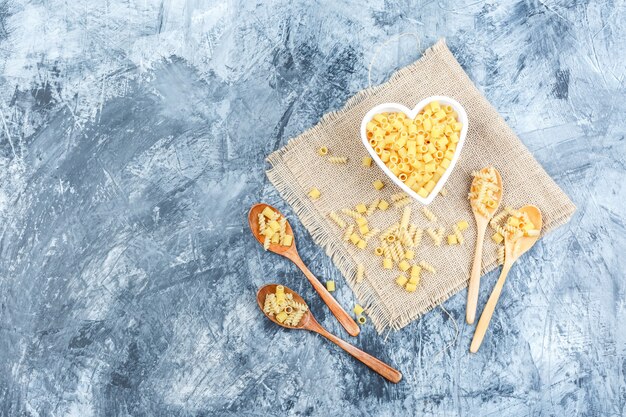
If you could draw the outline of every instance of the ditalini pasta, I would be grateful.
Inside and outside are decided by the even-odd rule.
[[[278,285],[274,293],[270,293],[265,297],[263,311],[270,316],[275,316],[276,320],[283,324],[295,327],[299,325],[304,315],[308,310],[306,305],[293,300],[293,294],[285,292],[284,286]]]
[[[293,236],[286,231],[287,220],[277,212],[266,206],[258,216],[259,233],[263,236],[263,242],[264,250],[269,250],[271,244],[278,244],[287,247],[291,246],[293,242]]]
[[[496,172],[494,168],[490,166],[472,174],[474,177],[468,196],[472,209],[476,212],[486,217],[489,217],[491,212],[496,209],[499,204],[499,197],[498,193],[500,189]]]
[[[334,157],[329,157],[328,160],[330,163],[337,164],[345,164],[348,162],[348,158],[347,157],[337,156],[332,156]]]
[[[324,156],[328,154],[328,148],[325,146],[323,146],[318,149],[318,153],[320,156]]]
[[[321,194],[321,192],[316,188],[312,188],[309,192],[308,194],[311,199],[314,200],[320,198]]]
[[[433,101],[425,106],[413,120],[409,118],[403,113],[399,112],[377,113],[366,126],[366,133],[371,146],[389,169],[402,181],[409,187],[424,198],[428,196],[450,165],[454,155],[463,125],[459,120],[457,114],[451,106],[443,106],[437,101]]]
[[[368,167],[370,167],[372,163],[372,158],[370,157],[364,157],[362,160],[362,165]]]

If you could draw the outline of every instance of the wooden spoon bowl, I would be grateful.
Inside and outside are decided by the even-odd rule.
[[[257,294],[257,302],[259,307],[265,316],[273,322],[285,328],[298,330],[302,329],[315,332],[323,336],[343,349],[348,353],[363,363],[375,372],[392,382],[397,383],[402,379],[402,375],[399,371],[332,334],[320,325],[308,308],[298,324],[299,325],[293,326],[279,322],[276,318],[265,313],[264,308],[265,299],[268,294],[275,293],[278,284],[269,284],[260,288]],[[294,291],[284,286],[285,293],[290,293],[295,301],[306,305],[306,302]]]
[[[293,236],[292,244],[289,246],[284,246],[277,244],[270,244],[269,251],[285,257],[289,259],[302,271],[321,298],[327,305],[332,313],[351,336],[356,336],[360,333],[360,328],[354,320],[341,306],[306,266],[300,257],[297,251],[293,230],[288,221],[286,223],[286,233]],[[262,203],[258,203],[251,207],[248,217],[249,225],[253,235],[263,246],[264,236],[260,233],[258,221],[258,216],[267,206],[276,212],[280,213],[277,209],[269,205]]]

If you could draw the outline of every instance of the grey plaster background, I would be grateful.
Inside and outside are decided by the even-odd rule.
[[[269,415],[622,416],[626,414],[625,174],[626,92],[626,6],[624,1],[328,1],[123,1],[0,0],[0,416],[265,416]],[[327,329],[346,337],[298,271],[283,259],[263,254],[248,232],[244,216],[252,202],[265,201],[276,205],[291,217],[303,258],[318,276],[338,281],[338,300],[348,308],[356,301],[332,263],[312,241],[264,177],[264,157],[367,86],[367,68],[377,44],[405,31],[420,33],[423,48],[443,36],[470,76],[579,208],[572,222],[540,242],[512,272],[479,355],[467,353],[473,328],[461,324],[459,341],[444,355],[433,355],[454,336],[450,320],[438,310],[385,339],[367,325],[355,343],[401,369],[406,379],[396,387],[386,383],[334,346],[312,334],[285,331],[269,324],[254,307],[254,291],[265,282],[279,280],[300,291]],[[377,83],[419,56],[412,39],[404,38],[381,53],[372,75]],[[463,291],[444,304],[462,324],[466,295]],[[485,301],[496,277],[490,273],[482,283],[481,304]]]

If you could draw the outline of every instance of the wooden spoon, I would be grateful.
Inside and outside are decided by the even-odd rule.
[[[360,328],[354,320],[331,295],[320,281],[313,275],[300,258],[296,248],[294,235],[292,244],[288,247],[276,244],[270,244],[269,251],[283,256],[291,260],[304,274],[325,303],[339,322],[351,336],[356,336],[360,333]],[[250,210],[248,218],[252,233],[259,242],[263,245],[264,236],[259,233],[258,214],[262,212],[265,207],[270,207],[273,211],[280,212],[275,208],[264,203],[254,204]],[[288,221],[286,224],[286,233],[293,235],[293,231]]]
[[[520,238],[520,245],[517,252],[514,254],[514,243],[505,237],[505,261],[499,278],[487,302],[477,325],[473,339],[470,348],[470,352],[475,353],[477,352],[482,342],[499,298],[508,273],[513,264],[519,257],[530,249],[540,237],[538,236]],[[527,205],[518,210],[527,214],[537,230],[541,231],[542,225],[542,216],[540,210],[535,206],[531,205]]]
[[[398,383],[402,378],[402,374],[397,370],[388,365],[376,358],[364,352],[332,334],[325,329],[318,323],[309,310],[304,314],[297,326],[287,325],[276,320],[275,316],[270,316],[264,312],[264,302],[267,295],[275,292],[277,284],[269,284],[260,288],[257,294],[257,300],[259,307],[270,320],[283,327],[291,329],[306,329],[318,333],[334,343],[377,373],[393,383]],[[306,305],[305,301],[295,292],[285,286],[285,292],[293,294],[293,300]]]
[[[468,289],[468,295],[466,313],[466,320],[468,324],[473,324],[475,319],[480,281],[483,245],[485,233],[490,220],[497,210],[501,200],[502,194],[502,179],[498,171],[494,169],[496,173],[499,190],[495,195],[497,196],[496,207],[487,210],[489,218],[473,210],[477,227],[477,237],[475,249],[475,254],[472,267]],[[483,168],[480,172],[487,172],[487,168]]]

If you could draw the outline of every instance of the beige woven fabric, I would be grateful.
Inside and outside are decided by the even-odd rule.
[[[282,196],[294,209],[317,243],[324,247],[348,282],[379,332],[389,328],[398,330],[467,286],[476,238],[474,219],[466,197],[471,183],[471,172],[489,165],[495,166],[502,174],[504,189],[502,205],[517,207],[532,203],[542,210],[544,224],[543,235],[569,220],[575,209],[572,203],[541,167],[497,112],[477,90],[448,49],[444,41],[440,40],[417,61],[394,74],[388,82],[361,92],[349,100],[343,109],[325,116],[319,124],[302,134],[267,158],[272,167],[266,173]],[[424,272],[417,293],[408,293],[394,283],[400,273],[399,269],[383,270],[381,258],[372,253],[379,239],[371,238],[365,251],[341,240],[342,232],[327,216],[329,212],[382,198],[389,200],[389,196],[400,191],[373,162],[370,168],[362,166],[361,159],[368,154],[362,144],[359,131],[362,118],[375,105],[386,102],[397,102],[411,108],[422,99],[432,95],[445,95],[455,98],[465,107],[469,118],[467,138],[458,162],[446,184],[447,196],[438,196],[429,207],[438,217],[437,225],[446,227],[446,235],[451,233],[451,225],[464,218],[471,226],[464,233],[465,245],[435,247],[426,232],[416,252],[416,261],[424,259],[437,268],[436,275]],[[399,220],[402,210],[393,207],[385,211],[376,211],[369,219],[370,225],[383,230]],[[487,237],[483,257],[483,274],[497,266],[497,245]],[[349,157],[347,165],[333,165],[315,152],[321,146],[328,146],[331,155]],[[411,222],[423,228],[435,226],[420,213],[421,204],[413,201]],[[360,284],[355,281],[356,263],[364,263],[367,277]],[[313,186],[323,193],[320,199],[312,201],[306,195]],[[387,185],[380,191],[376,191],[371,184],[379,178]]]

